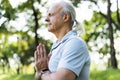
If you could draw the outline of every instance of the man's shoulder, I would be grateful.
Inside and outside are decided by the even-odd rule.
[[[81,38],[77,36],[70,36],[68,40],[67,41],[68,43],[79,44],[85,44],[85,41]]]

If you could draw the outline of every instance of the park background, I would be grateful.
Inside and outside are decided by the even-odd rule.
[[[34,72],[35,74],[34,65],[34,53],[36,46],[40,43],[44,43],[46,47],[47,53],[49,53],[52,43],[56,40],[55,36],[47,31],[47,26],[44,20],[47,14],[47,11],[50,5],[54,2],[60,0],[0,0],[0,80],[34,80]],[[120,27],[120,0],[69,0],[74,5],[77,15],[77,19],[85,29],[85,32],[83,36],[81,36],[86,42],[87,43],[91,59],[90,76],[90,80],[120,80]]]

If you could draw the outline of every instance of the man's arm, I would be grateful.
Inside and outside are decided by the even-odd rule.
[[[45,73],[41,75],[41,79],[44,80],[74,80],[76,76],[73,72],[69,70],[64,68],[61,68],[56,71],[57,72],[51,73],[50,71],[46,71]]]

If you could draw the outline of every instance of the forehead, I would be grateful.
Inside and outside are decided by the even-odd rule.
[[[57,13],[61,11],[62,10],[62,6],[58,5],[55,5],[51,7],[48,11],[48,13]]]

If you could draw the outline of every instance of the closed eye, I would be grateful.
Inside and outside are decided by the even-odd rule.
[[[53,13],[49,13],[48,16],[53,16],[55,14]]]

